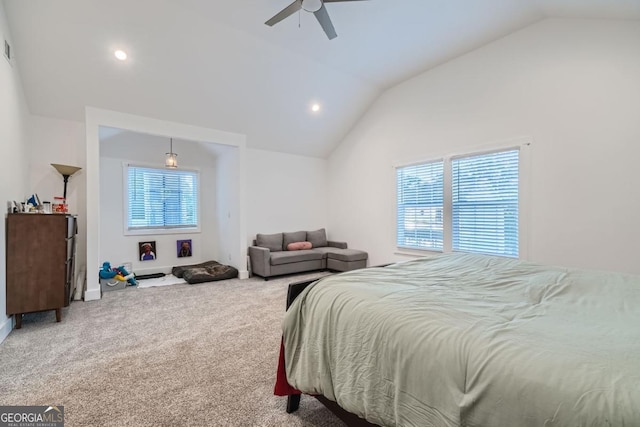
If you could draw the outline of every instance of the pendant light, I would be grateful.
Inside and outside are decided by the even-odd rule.
[[[174,169],[177,168],[177,154],[173,152],[172,145],[172,138],[170,138],[170,152],[166,153],[165,162],[165,167]]]

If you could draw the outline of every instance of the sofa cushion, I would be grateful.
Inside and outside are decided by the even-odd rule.
[[[306,241],[312,242],[312,247],[314,248],[327,246],[326,232],[324,228],[318,230],[312,231],[306,231]]]
[[[342,250],[341,249],[334,247],[328,246],[324,246],[326,247],[321,247],[315,248],[314,246],[313,250],[323,254],[323,258],[327,258],[327,254],[335,252]]]
[[[301,250],[312,249],[312,245],[310,242],[304,241],[300,241],[302,242],[293,242],[288,244],[286,248],[289,251]]]
[[[328,258],[348,262],[366,260],[368,257],[368,253],[364,251],[353,249],[342,249],[334,248],[331,250],[325,251]]]
[[[296,232],[284,232],[283,235],[283,239],[282,248],[283,250],[287,250],[288,245],[291,243],[297,242],[301,242],[306,240],[306,231],[298,231]]]
[[[256,245],[260,247],[264,247],[270,249],[270,251],[283,251],[283,233],[276,233],[274,234],[257,234],[256,239]]]
[[[271,254],[270,261],[271,265],[279,265],[297,262],[318,260],[322,260],[324,253],[313,250],[300,250],[298,251],[284,251],[273,253]]]

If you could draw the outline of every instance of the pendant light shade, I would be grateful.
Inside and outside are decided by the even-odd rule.
[[[170,152],[166,153],[165,160],[165,167],[174,169],[177,168],[177,154],[173,152],[172,145],[172,138],[170,138]]]

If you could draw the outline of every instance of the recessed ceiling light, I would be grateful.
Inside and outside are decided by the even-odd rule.
[[[126,60],[127,56],[126,52],[125,52],[122,50],[116,50],[114,53],[115,57],[120,60],[122,61]]]
[[[318,103],[314,103],[313,105],[312,103],[311,110],[314,112],[318,112],[320,109],[320,105]]]

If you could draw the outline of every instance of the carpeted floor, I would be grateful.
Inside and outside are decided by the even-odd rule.
[[[287,285],[291,282],[318,277],[326,273],[319,272],[266,281],[259,278],[237,279],[193,285],[181,284],[143,289],[130,288],[105,293],[102,300],[87,302],[76,301],[63,311],[63,321],[56,324],[54,311],[24,315],[22,329],[13,331],[0,346],[0,405],[64,405],[65,426],[344,426],[341,422],[313,398],[303,396],[300,409],[292,415],[285,412],[286,398],[272,396],[274,384]]]

